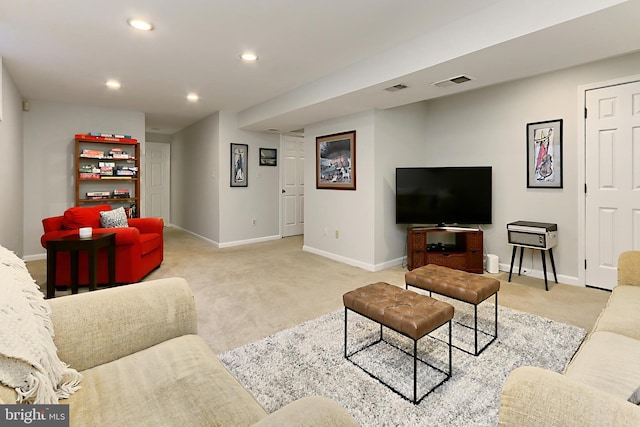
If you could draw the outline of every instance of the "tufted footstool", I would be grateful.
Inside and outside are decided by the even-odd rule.
[[[458,349],[477,356],[497,338],[498,330],[498,292],[500,288],[500,281],[493,278],[436,265],[430,264],[405,273],[406,288],[412,286],[425,290],[442,295],[474,305],[474,317],[475,345],[474,352],[463,349],[454,345]],[[495,294],[495,310],[494,335],[479,331],[490,336],[491,340],[478,350],[478,341],[477,308],[479,304]]]
[[[345,308],[345,324],[344,351],[345,358],[406,399],[410,400],[401,393],[350,359],[352,355],[383,341],[383,326],[393,330],[413,340],[414,345],[413,354],[414,367],[413,372],[413,403],[418,403],[426,396],[451,377],[451,320],[454,314],[454,307],[448,304],[423,295],[382,282],[378,282],[358,288],[343,295],[343,301]],[[417,401],[417,360],[441,372],[440,370],[417,358],[417,344],[418,340],[447,323],[449,324],[449,361],[448,372],[442,372],[447,376],[432,388]],[[348,355],[347,351],[347,317],[348,309],[380,324],[380,339]]]

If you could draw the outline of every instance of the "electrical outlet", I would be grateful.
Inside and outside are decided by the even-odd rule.
[[[335,238],[338,239],[339,237],[339,230],[335,230]]]
[[[256,218],[252,218],[252,225],[255,226],[256,224]]]

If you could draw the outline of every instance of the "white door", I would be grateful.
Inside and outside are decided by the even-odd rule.
[[[613,289],[617,283],[617,260],[620,253],[627,250],[640,249],[640,82],[624,84],[586,91],[587,116],[585,125],[586,145],[586,228],[586,285],[607,289]]]
[[[147,142],[145,147],[146,151],[145,158],[145,206],[146,212],[145,216],[150,217],[162,217],[166,225],[170,224],[170,144],[164,143],[155,143]]]
[[[295,136],[283,136],[281,140],[281,181],[282,185],[281,196],[281,221],[282,237],[304,234],[304,138]]]

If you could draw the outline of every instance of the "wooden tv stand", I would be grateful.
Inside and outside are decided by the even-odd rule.
[[[476,229],[453,227],[421,228],[417,227],[408,229],[407,243],[408,265],[409,271],[427,264],[434,264],[474,273],[483,273],[483,231]]]

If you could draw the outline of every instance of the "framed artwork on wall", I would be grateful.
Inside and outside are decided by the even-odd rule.
[[[259,159],[259,166],[277,166],[277,149],[264,148],[260,148]]]
[[[248,164],[247,160],[248,156],[248,145],[231,143],[230,152],[231,153],[230,160],[230,187],[248,187],[248,181],[247,168]]]
[[[356,130],[352,131],[317,137],[316,142],[316,188],[321,189],[331,189],[356,190]]]
[[[527,188],[563,188],[563,162],[562,153],[563,119],[544,121],[527,124]]]

